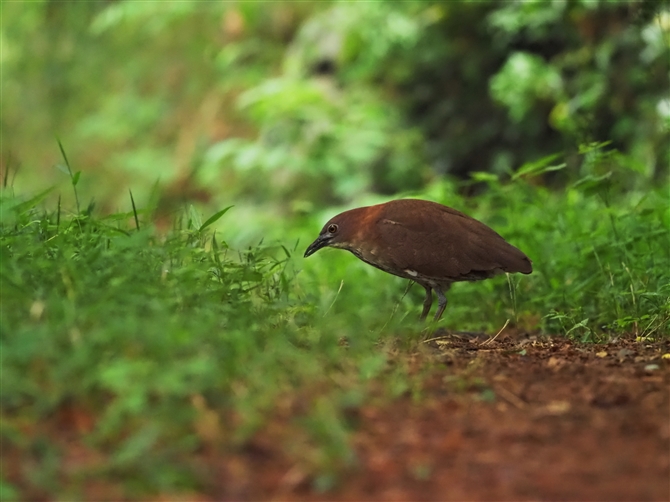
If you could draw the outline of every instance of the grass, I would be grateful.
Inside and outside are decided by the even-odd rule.
[[[52,210],[41,209],[46,192],[24,199],[6,189],[1,199],[0,264],[3,477],[0,498],[82,498],[90,479],[119,484],[120,496],[139,499],[153,494],[203,489],[211,480],[197,460],[207,451],[221,456],[245,445],[258,432],[279,416],[292,436],[286,453],[298,460],[318,490],[331,488],[342,468],[356,463],[347,438],[355,426],[349,412],[371,399],[389,400],[408,393],[420,398],[421,380],[431,368],[413,369],[409,357],[421,347],[422,332],[417,321],[423,294],[416,286],[405,296],[406,283],[363,264],[347,253],[330,249],[302,262],[303,248],[285,242],[309,242],[324,222],[314,217],[293,221],[280,240],[269,237],[264,244],[236,252],[223,240],[236,208],[225,208],[205,220],[192,208],[178,218],[172,231],[162,235],[151,226],[149,216],[129,202],[130,212],[97,217],[90,206],[67,216],[60,203]],[[508,320],[523,328],[593,341],[632,333],[642,340],[669,336],[670,261],[668,251],[670,222],[667,188],[622,189],[609,178],[586,177],[561,191],[549,191],[528,174],[508,184],[486,176],[487,191],[476,199],[464,200],[451,182],[436,183],[420,196],[453,205],[487,222],[532,257],[536,271],[530,276],[454,285],[443,324],[452,328],[496,331]],[[84,446],[86,462],[67,470],[73,442]],[[79,176],[67,168],[76,194]]]
[[[324,322],[317,306],[298,301],[291,293],[296,274],[290,268],[291,251],[285,248],[259,246],[239,253],[231,250],[202,224],[186,216],[179,227],[163,238],[135,223],[135,214],[120,214],[102,219],[83,214],[64,219],[58,212],[44,213],[27,204],[5,199],[2,244],[2,381],[3,439],[6,454],[19,458],[27,496],[54,494],[79,497],[83,479],[122,477],[127,496],[140,497],[157,491],[193,488],[200,482],[193,456],[205,447],[223,451],[241,445],[271,417],[279,397],[300,395],[316,405],[303,413],[307,443],[319,446],[308,468],[322,475],[332,475],[338,466],[350,460],[343,409],[360,404],[373,380],[382,373],[389,376],[389,393],[405,392],[407,384],[401,370],[386,368],[386,350],[377,348],[378,336],[362,329],[344,351],[339,340],[352,332],[342,321]],[[68,451],[56,432],[61,415],[78,416],[88,449],[106,460],[63,480],[62,466]],[[19,490],[5,482],[4,490]]]

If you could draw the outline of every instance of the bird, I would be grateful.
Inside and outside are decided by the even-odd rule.
[[[532,273],[532,262],[522,251],[512,245],[487,225],[453,208],[434,202],[418,199],[397,199],[385,203],[352,209],[336,215],[324,225],[318,237],[309,245],[304,254],[305,259],[324,247],[331,247],[347,250],[363,261],[383,271],[418,283],[425,289],[426,293],[420,320],[424,322],[433,306],[433,289],[438,296],[438,307],[433,320],[440,321],[447,304],[446,293],[453,282],[483,280],[503,272],[528,274]]]

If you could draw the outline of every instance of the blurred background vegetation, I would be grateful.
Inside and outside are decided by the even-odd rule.
[[[557,0],[524,2],[432,1],[205,2],[63,1],[2,2],[2,73],[0,238],[3,440],[17,446],[7,451],[28,461],[11,472],[12,484],[0,482],[0,494],[74,496],[59,469],[62,452],[45,422],[75,415],[87,446],[111,457],[109,464],[90,467],[98,476],[144,476],[125,496],[200,485],[188,452],[239,446],[264,423],[281,398],[316,400],[299,427],[314,448],[303,467],[323,490],[333,485],[332,473],[354,462],[346,444],[347,412],[376,391],[391,397],[417,390],[403,362],[388,364],[395,337],[414,343],[422,336],[416,322],[424,294],[415,286],[405,297],[406,282],[369,267],[341,251],[324,251],[304,262],[301,254],[328,218],[343,209],[412,195],[456,207],[486,222],[532,257],[533,275],[454,286],[442,326],[493,331],[510,318],[519,329],[566,334],[582,340],[601,340],[629,332],[641,339],[668,335],[670,322],[670,191],[670,6],[668,1]]]
[[[506,176],[525,163],[559,152],[565,156],[566,170],[541,181],[558,189],[584,172],[580,144],[610,141],[608,148],[625,152],[627,167],[642,174],[642,180],[664,181],[670,164],[668,74],[670,14],[664,1],[438,2],[416,1],[394,2],[59,2],[46,1],[3,3],[2,170],[8,169],[18,192],[63,181],[54,165],[61,161],[55,138],[60,138],[76,168],[92,175],[82,177],[82,188],[106,212],[127,206],[126,189],[133,187],[140,206],[147,206],[152,189],[159,189],[163,204],[195,200],[215,205],[235,202],[245,238],[264,234],[268,229],[241,214],[270,211],[284,216],[330,205],[348,205],[369,193],[387,196],[417,191],[446,176],[463,180],[479,170]]]

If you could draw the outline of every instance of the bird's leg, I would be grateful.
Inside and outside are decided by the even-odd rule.
[[[437,286],[435,289],[437,293],[438,299],[438,309],[434,317],[434,321],[438,321],[441,317],[446,307],[447,303],[447,299],[444,293],[450,288],[450,284],[445,286]]]
[[[433,299],[432,294],[432,290],[430,287],[424,286],[426,292],[426,296],[423,305],[423,309],[420,318],[421,321],[425,321],[430,310],[432,305]]]

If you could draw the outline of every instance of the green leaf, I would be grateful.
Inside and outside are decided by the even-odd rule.
[[[21,214],[27,210],[31,209],[41,202],[49,193],[53,191],[55,187],[51,187],[39,193],[33,197],[25,201],[17,203],[7,209],[14,212],[17,214]],[[10,201],[2,200],[0,203],[0,207],[4,205]]]
[[[613,142],[610,140],[606,141],[600,142],[594,142],[586,144],[579,144],[579,154],[586,154],[594,151],[599,150],[611,144]]]
[[[57,169],[64,174],[70,176],[70,173],[67,166],[63,164],[59,163],[57,163],[56,165],[55,163],[56,170]]]
[[[498,176],[492,173],[484,172],[471,172],[471,178],[475,181],[480,181],[490,183],[495,183],[499,181]]]
[[[234,206],[232,205],[231,205],[217,212],[211,216],[202,224],[198,230],[200,232],[201,232],[206,228],[218,220],[229,210]]]
[[[512,179],[515,180],[526,175],[536,176],[547,172],[560,170],[566,168],[566,163],[563,163],[554,165],[550,165],[553,161],[559,158],[560,154],[556,153],[544,157],[538,160],[526,163],[521,166],[513,176]]]
[[[188,218],[188,222],[187,227],[188,229],[199,228],[202,226],[201,217],[200,215],[193,205],[189,205],[187,210]]]
[[[600,192],[608,187],[612,175],[612,171],[610,171],[600,176],[588,175],[582,178],[573,184],[573,188],[579,188],[584,193],[588,195],[592,195]]]
[[[263,279],[263,275],[259,272],[252,270],[244,270],[240,276],[241,280],[251,282],[261,282]]]

